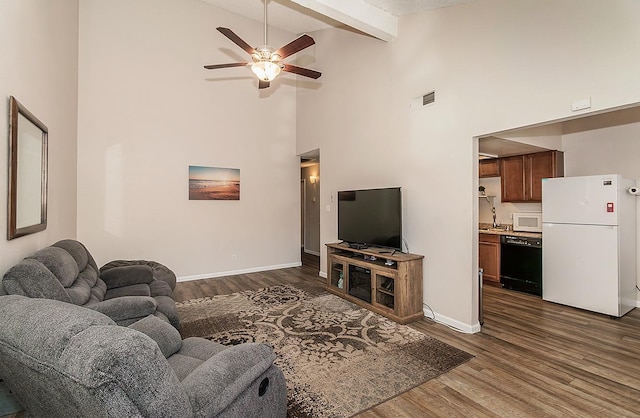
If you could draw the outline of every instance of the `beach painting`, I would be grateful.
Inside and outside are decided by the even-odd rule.
[[[240,200],[240,170],[231,168],[208,167],[202,166],[189,166],[189,200]]]

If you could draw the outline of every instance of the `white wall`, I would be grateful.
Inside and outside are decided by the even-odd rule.
[[[565,152],[565,176],[578,176],[604,174],[620,174],[626,178],[640,180],[640,108],[632,110],[637,116],[636,121],[619,125],[586,130],[563,135],[563,148]]]
[[[474,137],[572,116],[571,101],[588,96],[592,98],[591,112],[640,101],[640,86],[637,82],[640,56],[628,52],[640,48],[640,30],[635,17],[640,15],[640,3],[633,0],[586,2],[578,0],[483,0],[400,18],[398,39],[389,44],[337,29],[317,35],[316,59],[324,72],[322,88],[298,94],[298,151],[320,148],[324,162],[321,207],[331,204],[334,212],[322,212],[322,243],[336,240],[336,216],[331,199],[340,188],[399,185],[405,190],[404,233],[412,252],[424,254],[424,298],[439,318],[468,331],[477,330],[477,141]],[[437,102],[413,113],[409,109],[410,99],[435,89]]]
[[[521,129],[498,135],[500,138],[532,145],[553,150],[560,150],[562,147],[562,124],[560,123]]]
[[[337,241],[337,206],[336,191],[349,189],[399,186],[398,158],[402,157],[394,142],[392,117],[389,105],[391,63],[388,58],[391,54],[392,44],[351,33],[345,30],[336,29],[314,33],[316,58],[317,62],[314,68],[323,72],[319,87],[303,86],[298,89],[297,147],[300,154],[319,148],[322,156],[322,178],[319,197],[320,207],[321,269],[326,271],[326,252],[325,243]],[[325,152],[328,158],[325,162]]]
[[[48,224],[45,231],[7,241],[7,210],[8,180],[8,148],[6,141],[0,148],[0,159],[4,167],[0,170],[0,205],[3,209],[0,216],[0,255],[0,275],[25,256],[60,239],[76,237],[76,167],[78,31],[78,0],[2,0],[0,7],[0,42],[1,47],[0,84],[0,135],[8,139],[8,97],[12,95],[48,127]]]
[[[258,91],[256,80],[248,69],[242,67],[212,71],[203,69],[204,64],[245,62],[250,56],[214,29],[218,26],[227,26],[252,45],[262,41],[262,24],[241,17],[198,0],[80,0],[80,32],[78,184],[78,236],[94,254],[99,264],[118,258],[146,258],[165,263],[181,278],[209,277],[226,273],[300,264],[299,164],[295,144],[296,114],[295,80],[287,75],[273,82],[272,88]],[[240,168],[241,181],[240,201],[188,201],[188,165]],[[281,46],[294,38],[293,34],[270,30],[270,43]]]

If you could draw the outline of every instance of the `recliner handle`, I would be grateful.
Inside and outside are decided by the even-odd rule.
[[[258,393],[260,397],[264,396],[269,386],[269,378],[264,378],[261,382],[259,386]]]

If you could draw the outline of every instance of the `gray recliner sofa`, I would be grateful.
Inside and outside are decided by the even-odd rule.
[[[276,356],[268,345],[250,343],[229,347],[198,337],[181,340],[179,332],[168,323],[154,316],[149,316],[127,327],[119,326],[103,314],[60,301],[9,295],[0,297],[0,377],[13,392],[29,416],[40,417],[255,417],[273,418],[286,416],[286,383],[281,370],[273,362]]]
[[[173,296],[176,278],[172,271],[159,263],[141,260],[129,261],[121,260],[108,263],[99,270],[93,257],[84,245],[77,240],[66,239],[40,250],[22,260],[6,272],[2,280],[3,291],[7,294],[21,295],[34,298],[46,298],[70,303],[92,309],[107,315],[120,325],[128,325],[152,314],[171,323],[175,327],[179,330],[179,320]]]

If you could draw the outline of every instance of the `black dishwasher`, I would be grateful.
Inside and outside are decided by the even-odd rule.
[[[501,235],[500,274],[500,281],[503,288],[520,291],[540,296],[542,295],[542,238],[525,237],[509,235]]]

